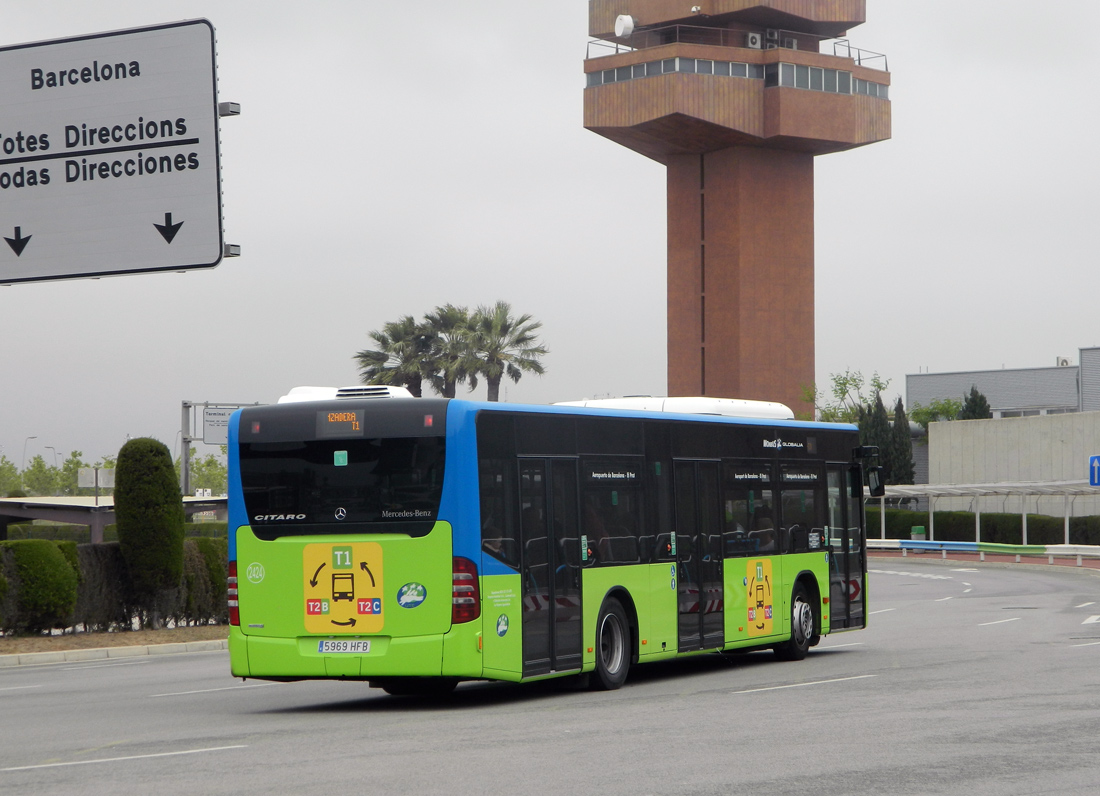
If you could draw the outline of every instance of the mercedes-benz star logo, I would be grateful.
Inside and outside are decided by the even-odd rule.
[[[336,510],[335,515],[336,520],[343,520],[346,518],[347,514],[346,510],[342,506]]]

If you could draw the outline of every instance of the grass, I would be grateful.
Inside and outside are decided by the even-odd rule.
[[[133,646],[227,639],[229,631],[228,625],[213,626],[188,627],[154,630],[124,631],[104,633],[77,633],[61,635],[11,636],[0,637],[0,655],[126,646]]]

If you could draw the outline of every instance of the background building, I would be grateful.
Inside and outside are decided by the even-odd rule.
[[[945,484],[984,484],[1034,482],[1088,484],[1090,457],[1100,455],[1100,348],[1080,348],[1078,366],[1061,357],[1053,367],[906,375],[907,407],[927,405],[936,398],[962,400],[974,385],[988,399],[994,419],[930,423],[926,445],[914,444],[918,483]],[[1100,487],[1096,496],[1078,495],[1066,499],[1059,495],[1022,497],[1014,494],[976,498],[938,498],[936,510],[974,510],[1016,513],[1024,511],[1060,516],[1068,509],[1071,516],[1100,515]]]
[[[815,382],[814,253],[814,159],[817,155],[847,150],[891,137],[890,77],[884,56],[834,42],[867,18],[864,0],[589,0],[589,34],[594,37],[585,66],[584,127],[667,166],[668,248],[668,395],[696,395],[779,401],[798,411],[811,411],[803,391]]]

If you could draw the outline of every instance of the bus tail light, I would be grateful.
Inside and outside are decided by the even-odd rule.
[[[229,621],[232,626],[240,626],[238,594],[237,562],[233,560],[228,562],[227,595],[229,614]]]
[[[480,615],[480,595],[477,568],[472,560],[462,557],[453,557],[453,587],[452,624],[456,624],[468,622],[478,619]]]

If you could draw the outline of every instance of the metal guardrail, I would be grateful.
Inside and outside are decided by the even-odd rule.
[[[944,559],[949,552],[981,555],[984,561],[984,554],[1015,555],[1018,561],[1025,557],[1037,558],[1045,556],[1052,565],[1055,558],[1077,558],[1077,566],[1082,566],[1085,558],[1100,559],[1100,546],[1084,545],[1015,545],[991,543],[886,539],[874,539],[867,542],[868,550],[902,551],[905,556],[909,551],[918,552],[940,552]]]

